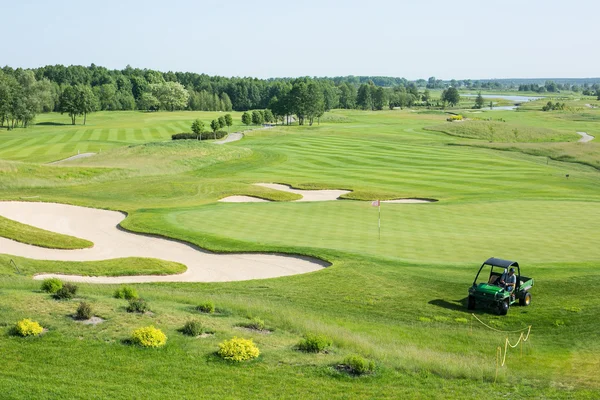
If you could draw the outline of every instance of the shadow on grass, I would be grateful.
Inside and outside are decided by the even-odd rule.
[[[62,126],[73,125],[69,123],[51,122],[38,122],[40,123],[36,123],[36,125],[43,126]]]
[[[467,298],[465,297],[464,299],[453,301],[452,302],[442,299],[437,299],[429,301],[428,304],[434,305],[440,307],[456,311],[460,311],[466,313],[470,313],[471,311],[467,309]]]

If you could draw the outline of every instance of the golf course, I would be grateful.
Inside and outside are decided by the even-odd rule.
[[[331,109],[309,124],[242,124],[243,112],[233,111],[228,140],[171,140],[174,134],[188,132],[196,118],[207,123],[225,114],[220,111],[101,111],[89,113],[85,126],[58,112],[40,113],[30,125],[0,132],[0,397],[9,399],[104,398],[121,399],[274,398],[289,399],[402,398],[453,399],[495,397],[518,399],[597,399],[600,392],[600,160],[600,100],[570,92],[559,99],[566,104],[562,110],[541,111],[549,99],[543,96],[511,110],[512,103],[500,97],[493,101],[508,109],[472,109],[473,98],[464,96],[453,107],[392,107],[388,110]],[[523,275],[534,278],[531,306],[512,305],[505,317],[488,308],[467,309],[468,291],[482,262],[491,257],[518,261]],[[253,340],[261,354],[250,361],[235,363],[218,357],[219,344],[234,337]],[[143,348],[130,343],[131,331],[148,325],[160,329],[168,339],[161,348]],[[40,288],[48,277],[76,283],[78,291],[71,299],[57,300]],[[148,303],[145,312],[127,312],[128,301],[114,295],[125,284]],[[23,338],[12,332],[16,322],[27,318],[44,327],[44,333]],[[330,341],[325,352],[299,352],[298,343],[310,334]],[[354,355],[373,363],[369,374],[347,374],[345,360]],[[72,318],[81,302],[89,304],[100,323],[84,324]],[[200,321],[205,331],[192,337],[181,332],[189,320]],[[213,303],[215,312],[198,312],[199,304]]]

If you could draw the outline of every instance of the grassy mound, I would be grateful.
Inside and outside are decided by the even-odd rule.
[[[0,216],[0,236],[17,241],[22,243],[34,245],[40,247],[56,249],[80,249],[93,247],[93,243],[87,240],[82,239],[49,231],[24,224]]]
[[[467,138],[486,140],[492,142],[565,142],[578,140],[579,136],[574,133],[567,133],[558,131],[548,128],[513,124],[499,121],[490,121],[468,120],[466,121],[443,124],[425,128],[428,130],[445,133],[449,135]]]

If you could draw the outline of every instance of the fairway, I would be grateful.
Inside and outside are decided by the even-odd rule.
[[[494,141],[489,141],[490,123],[483,118],[465,129],[447,121],[442,111],[400,109],[380,111],[332,110],[311,126],[248,127],[241,124],[241,113],[233,112],[232,132],[244,132],[242,139],[217,145],[213,140],[171,140],[171,134],[185,132],[196,118],[208,121],[222,115],[218,112],[99,112],[88,115],[87,125],[68,126],[69,118],[56,113],[41,114],[33,127],[0,132],[0,319],[0,347],[6,369],[0,375],[0,389],[11,398],[85,398],[96,392],[100,398],[125,398],[134,390],[139,398],[238,398],[243,391],[245,397],[318,398],[477,398],[500,392],[514,398],[595,398],[600,388],[599,313],[600,201],[597,141],[577,143],[581,131],[600,138],[597,122],[600,110],[587,108],[577,120],[568,112],[550,114],[532,108],[520,111],[462,112],[468,117],[493,115],[498,134]],[[481,263],[491,256],[518,261],[524,274],[534,278],[531,307],[512,306],[505,318],[486,308],[474,311],[481,325],[466,308],[467,292]],[[262,352],[257,359],[236,366],[215,356],[220,343],[233,337],[252,338]],[[80,281],[76,299],[56,301],[31,277],[44,273]],[[153,324],[169,337],[164,349],[143,349],[127,344],[131,330]],[[127,301],[112,297],[121,282],[130,283],[148,303],[151,313],[126,313]],[[355,353],[376,364],[372,375],[352,377],[338,368],[344,358]],[[298,352],[297,343],[308,333],[325,335],[333,341],[329,351],[316,354]],[[39,322],[49,330],[38,338],[11,337],[10,327],[25,317]],[[76,323],[71,317],[80,301],[87,301],[105,322],[94,327]],[[508,336],[512,342],[531,325],[531,339],[520,348],[508,350],[506,366],[497,367],[496,356]],[[191,319],[200,321],[211,333],[201,337],[186,337],[180,330]],[[217,309],[213,314],[199,313],[196,306],[211,301]],[[245,323],[261,318],[265,330],[247,329]],[[393,199],[436,200],[422,203],[385,203]],[[556,147],[565,154],[564,162],[547,153]],[[49,165],[80,153],[96,154]],[[514,128],[529,133],[514,141]],[[72,392],[72,381],[79,381],[77,395]],[[381,199],[380,210],[371,203]]]

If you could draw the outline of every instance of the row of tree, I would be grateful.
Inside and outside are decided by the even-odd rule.
[[[531,92],[544,93],[548,92],[551,93],[557,93],[562,91],[566,91],[581,92],[585,95],[593,95],[600,90],[600,83],[592,83],[594,84],[584,83],[583,85],[564,83],[557,83],[551,80],[548,80],[542,85],[536,83],[524,84],[519,85],[518,90]]]

